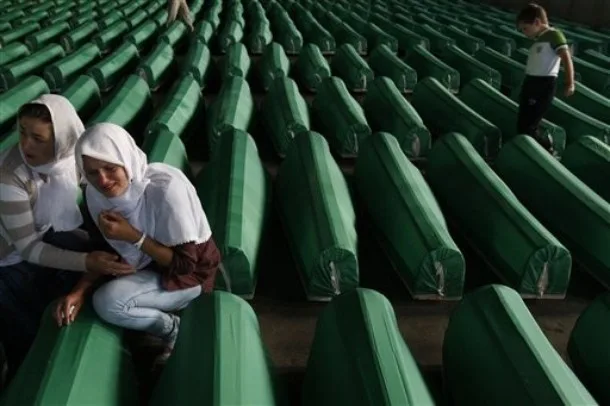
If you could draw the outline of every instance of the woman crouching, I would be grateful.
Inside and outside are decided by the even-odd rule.
[[[104,284],[93,294],[93,306],[98,315],[107,322],[129,329],[144,331],[164,340],[165,348],[162,358],[166,358],[171,353],[178,333],[180,318],[170,312],[182,309],[203,292],[211,292],[221,257],[212,236],[210,227],[195,189],[183,173],[171,166],[160,163],[148,164],[146,155],[136,145],[132,137],[121,127],[107,122],[88,128],[76,144],[75,155],[77,165],[88,183],[85,193],[88,210],[106,240],[126,262],[138,270],[135,274],[119,277]],[[57,305],[56,317],[60,327],[73,321],[83,303],[86,292],[93,282],[91,278],[83,279],[77,287]]]

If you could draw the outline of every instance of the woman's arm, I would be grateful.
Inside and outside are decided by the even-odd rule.
[[[0,228],[6,239],[10,242],[25,261],[51,268],[85,272],[87,253],[65,250],[43,242],[42,236],[35,228],[35,223],[33,214],[30,204],[29,196],[26,190],[13,182],[14,177],[1,171],[0,190]]]

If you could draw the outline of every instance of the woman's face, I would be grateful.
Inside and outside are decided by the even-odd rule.
[[[55,148],[55,141],[52,123],[47,122],[37,118],[24,116],[19,119],[19,126],[20,136],[19,140],[21,149],[27,163],[32,166],[39,166],[47,164],[54,160]]]
[[[109,198],[121,196],[127,189],[129,185],[129,180],[126,171],[122,166],[100,160],[87,156],[83,156],[83,167],[88,181],[95,186],[97,190],[105,196]]]

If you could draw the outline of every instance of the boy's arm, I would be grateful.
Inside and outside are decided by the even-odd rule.
[[[570,52],[568,48],[563,48],[558,51],[558,54],[564,67],[565,75],[565,96],[571,96],[574,92],[575,88],[574,81],[574,69],[572,60]]]

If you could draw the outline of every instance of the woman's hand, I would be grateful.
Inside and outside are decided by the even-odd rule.
[[[117,255],[101,251],[94,251],[87,254],[86,259],[86,268],[89,273],[105,275],[114,275],[112,276],[132,274],[136,272],[135,268],[125,262]]]
[[[140,238],[142,234],[131,225],[123,216],[118,213],[107,211],[102,211],[98,218],[99,228],[105,238],[133,243],[137,242]]]
[[[59,327],[70,325],[75,319],[85,301],[85,292],[80,290],[76,290],[60,299],[57,304],[55,310],[54,317],[57,322]]]

